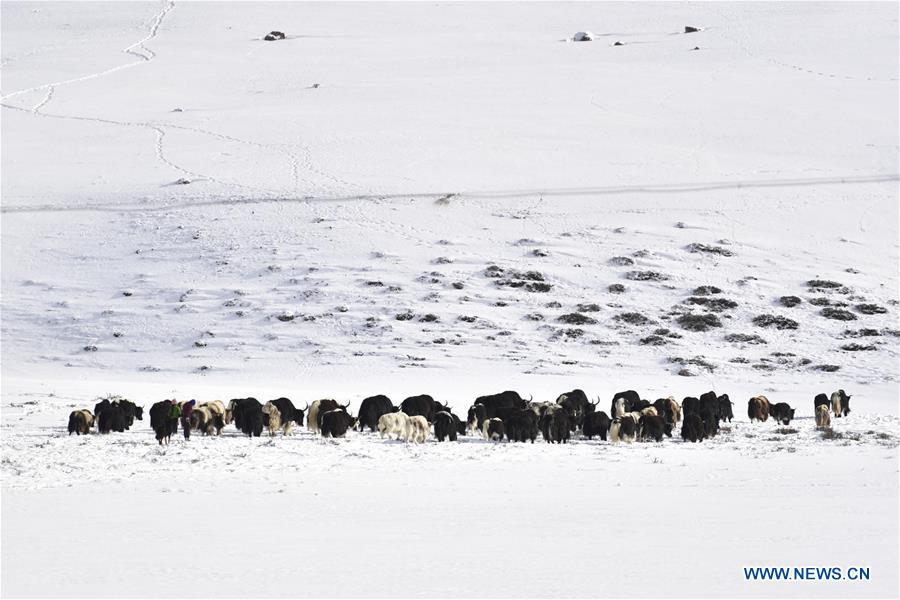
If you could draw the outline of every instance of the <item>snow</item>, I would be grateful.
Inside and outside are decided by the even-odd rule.
[[[898,595],[898,228],[898,6],[888,3],[519,3],[104,3],[2,3],[2,273],[2,576],[4,596],[624,596],[689,596],[885,597]],[[693,446],[677,437],[656,443],[492,444],[470,436],[455,444],[385,442],[368,433],[324,441],[304,432],[289,438],[195,437],[159,448],[145,420],[124,434],[67,436],[67,413],[111,392],[146,406],[164,398],[290,397],[299,405],[326,396],[353,403],[382,392],[395,400],[427,392],[463,414],[476,395],[512,389],[545,401],[581,387],[605,409],[614,392],[634,388],[647,398],[696,396],[710,389],[732,396],[736,420],[716,439]],[[869,582],[745,582],[742,566],[870,566]],[[680,313],[708,311],[686,303],[700,285],[716,285],[737,307],[716,313],[724,326],[696,333],[676,324]],[[851,415],[833,422],[837,440],[815,431],[812,396],[842,388],[853,395]],[[746,400],[759,393],[798,409],[788,429],[747,422]],[[517,272],[538,271],[551,288],[545,293],[496,284]],[[767,313],[795,319],[796,330],[755,327],[751,319]],[[856,321],[827,320],[816,299],[846,304]],[[574,333],[558,317],[578,311],[598,321]],[[565,44],[564,37],[589,27],[600,44]],[[196,578],[177,577],[182,559],[206,566]],[[810,290],[812,279],[836,280],[847,290]],[[730,342],[734,333],[759,334],[766,344]],[[632,281],[630,271],[655,271],[666,280]],[[636,311],[653,322],[631,326],[619,316]],[[734,255],[689,251],[692,243],[718,247]],[[860,303],[881,305],[885,314],[862,314]],[[275,44],[261,40],[272,29],[287,34]],[[778,303],[787,294],[803,299],[792,309]],[[854,341],[876,350],[844,351]],[[270,575],[293,571],[289,585]],[[653,334],[665,345],[641,344]]]

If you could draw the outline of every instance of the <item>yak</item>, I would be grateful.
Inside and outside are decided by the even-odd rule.
[[[94,415],[87,409],[73,411],[70,415],[68,425],[68,432],[70,436],[73,432],[77,435],[84,435],[89,433],[94,421]]]
[[[358,412],[357,428],[361,432],[365,427],[369,427],[372,432],[377,431],[378,420],[385,414],[396,411],[397,409],[386,395],[377,395],[363,399],[360,405]]]
[[[439,411],[434,418],[434,426],[435,436],[440,443],[447,439],[451,441],[457,441],[457,423],[458,419],[454,421],[454,417],[449,411]]]

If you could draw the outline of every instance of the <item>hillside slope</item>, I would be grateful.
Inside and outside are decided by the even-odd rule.
[[[3,595],[218,596],[622,596],[634,592],[627,579],[584,576],[625,556],[678,556],[707,567],[702,590],[690,565],[665,563],[641,593],[657,596],[896,596],[900,324],[898,320],[898,7],[890,3],[2,3],[1,219]],[[291,397],[299,405],[325,396],[352,403],[381,392],[395,400],[426,392],[463,413],[476,396],[509,388],[542,401],[580,387],[604,409],[615,392],[635,388],[645,398],[694,396],[711,389],[731,395],[737,418],[712,442],[619,445],[576,439],[569,446],[492,444],[468,435],[457,445],[410,447],[354,432],[342,441],[308,435],[246,440],[230,426],[225,435],[158,447],[145,420],[123,435],[66,436],[67,413],[111,392],[147,406],[163,398]],[[870,582],[745,582],[742,566],[820,565],[872,567]],[[853,413],[824,437],[812,421],[813,396],[841,388],[853,395]],[[798,409],[790,427],[748,423],[745,402],[758,393]],[[155,560],[175,547],[211,566],[188,583]],[[208,511],[186,529],[161,532],[151,515],[199,511]],[[274,510],[295,527],[271,527],[233,516]],[[357,576],[336,593],[326,568],[337,561]],[[382,575],[415,558],[405,589]],[[501,582],[471,578],[487,562],[508,574]],[[274,570],[294,570],[303,586],[267,582]],[[70,514],[104,514],[108,529],[71,521]],[[98,560],[124,564],[130,577],[96,570]],[[561,507],[569,518],[550,531],[540,525]],[[590,44],[568,40],[584,29],[597,34]],[[262,41],[271,29],[286,32],[284,41]]]

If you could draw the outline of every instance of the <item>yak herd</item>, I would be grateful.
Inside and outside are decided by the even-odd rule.
[[[600,401],[591,402],[583,390],[577,389],[559,396],[555,402],[524,400],[515,390],[478,397],[468,411],[464,421],[448,407],[428,395],[410,396],[397,406],[385,395],[364,398],[355,417],[350,413],[349,403],[342,405],[332,399],[317,400],[299,409],[285,396],[263,404],[253,397],[232,399],[226,405],[219,399],[199,404],[165,400],[153,404],[149,411],[150,423],[159,444],[168,443],[181,424],[186,439],[193,430],[205,435],[219,435],[226,426],[232,424],[245,435],[258,438],[265,429],[272,437],[280,430],[284,436],[291,434],[294,426],[306,424],[308,430],[324,437],[341,438],[350,430],[379,432],[380,437],[422,444],[433,434],[438,441],[456,441],[460,435],[473,434],[493,441],[534,442],[539,434],[547,443],[566,443],[575,432],[589,440],[596,437],[609,442],[661,441],[681,423],[681,436],[684,441],[699,442],[718,434],[720,422],[733,420],[732,402],[727,394],[717,395],[713,390],[695,397],[685,397],[680,404],[672,396],[649,402],[633,390],[616,393],[611,402],[609,414],[597,410]],[[68,433],[87,434],[95,424],[99,433],[121,432],[131,428],[135,419],[143,421],[143,408],[126,399],[114,396],[97,402],[93,413],[86,409],[73,411],[69,418]],[[850,395],[840,389],[829,396],[820,393],[813,399],[817,428],[830,428],[832,415],[836,417],[848,416]],[[755,396],[748,401],[748,416],[751,422],[772,420],[788,426],[796,410],[784,402],[772,403],[764,396]]]

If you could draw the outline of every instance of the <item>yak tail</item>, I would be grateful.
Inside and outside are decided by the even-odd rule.
[[[77,427],[76,419],[77,421],[76,413],[72,412],[74,413],[70,414],[68,425],[68,433],[70,434],[76,431]]]

